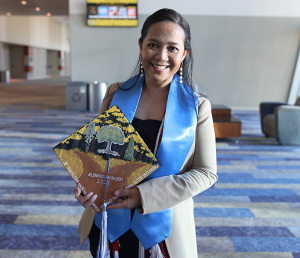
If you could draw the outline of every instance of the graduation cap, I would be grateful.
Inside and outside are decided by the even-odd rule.
[[[109,204],[116,200],[118,197],[114,195],[115,191],[121,189],[128,189],[133,187],[139,183],[153,172],[160,166],[156,158],[140,136],[121,111],[116,104],[109,109],[94,119],[53,148],[56,154],[68,172],[75,182],[81,189],[84,195],[91,191],[98,196],[93,206],[97,213],[103,209],[103,203]]]

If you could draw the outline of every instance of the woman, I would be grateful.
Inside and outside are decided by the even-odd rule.
[[[216,157],[215,138],[211,113],[211,107],[209,101],[203,97],[196,94],[192,88],[192,55],[189,25],[181,15],[173,10],[167,9],[161,9],[148,17],[143,26],[140,38],[138,42],[140,50],[140,68],[138,74],[124,83],[115,83],[109,87],[100,110],[100,114],[116,103],[124,111],[128,112],[128,118],[150,148],[155,154],[161,166],[144,181],[136,187],[127,190],[121,189],[115,193],[119,198],[116,203],[110,205],[108,217],[114,227],[107,235],[114,235],[113,245],[110,245],[111,253],[119,249],[120,258],[144,257],[197,258],[197,250],[192,197],[207,189],[216,182]],[[91,193],[83,196],[79,188],[74,187],[75,197],[86,209],[82,216],[78,229],[82,243],[89,237],[92,254],[95,258],[99,236],[99,230],[93,222],[94,217],[97,225],[97,216],[91,206],[97,197]]]

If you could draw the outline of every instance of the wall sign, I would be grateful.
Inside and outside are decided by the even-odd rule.
[[[124,26],[128,27],[133,26],[137,26],[138,24],[137,4],[137,0],[94,0],[87,0],[87,25],[90,26]]]

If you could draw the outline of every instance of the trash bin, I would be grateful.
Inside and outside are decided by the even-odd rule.
[[[85,111],[88,109],[88,93],[87,95],[88,89],[88,83],[86,82],[71,82],[66,84],[66,110],[70,110]]]
[[[0,72],[0,82],[9,83],[10,83],[10,71],[8,70],[3,70],[1,71]]]
[[[108,87],[108,83],[95,81],[89,84],[89,110],[93,112],[99,112],[101,107],[102,101],[104,97]]]

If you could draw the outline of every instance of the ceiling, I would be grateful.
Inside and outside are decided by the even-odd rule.
[[[51,13],[51,16],[68,16],[69,12],[68,8],[69,8],[68,0],[26,0],[27,4],[22,6],[21,1],[22,0],[0,0],[0,15],[6,15],[7,12],[11,13],[11,16],[16,15],[46,15],[47,13]],[[40,8],[40,11],[35,11],[36,6]]]

